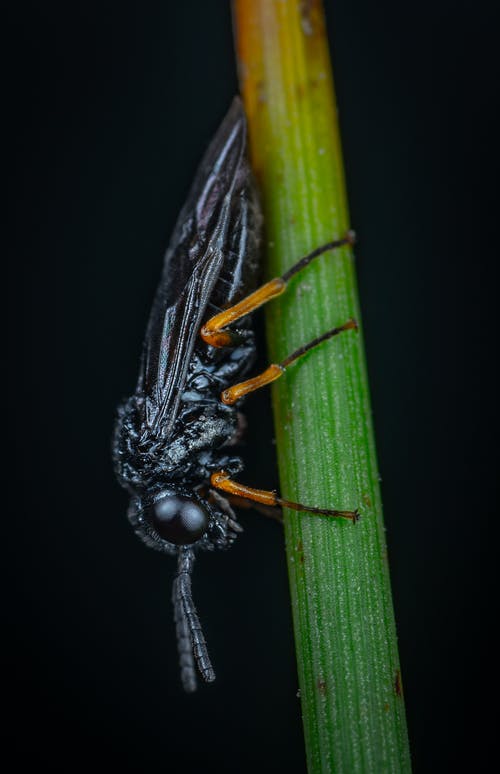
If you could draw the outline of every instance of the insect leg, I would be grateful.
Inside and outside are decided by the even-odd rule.
[[[348,244],[353,245],[355,241],[355,235],[354,231],[348,231],[344,238],[324,244],[299,260],[286,272],[280,277],[275,278],[266,283],[236,304],[210,318],[202,327],[200,333],[203,340],[208,344],[214,347],[230,347],[239,339],[237,335],[224,329],[241,318],[249,314],[264,304],[283,293],[286,289],[288,281],[296,274],[303,269],[315,258],[328,251]]]
[[[283,523],[283,518],[281,508],[278,506],[269,506],[261,504],[238,495],[229,494],[226,491],[224,499],[232,506],[242,509],[253,509],[265,516],[281,523]],[[215,492],[215,489],[210,491]]]
[[[211,477],[211,485],[219,490],[268,506],[279,506],[299,511],[303,511],[335,518],[341,518],[351,520],[354,524],[359,518],[358,511],[344,511],[333,509],[326,509],[308,506],[281,498],[273,491],[254,489],[247,486],[231,480],[228,474],[224,471],[215,472]]]
[[[215,673],[212,667],[202,629],[192,597],[191,586],[191,574],[194,561],[194,554],[192,550],[184,548],[179,550],[178,559],[178,570],[174,585],[174,593],[182,612],[184,621],[182,632],[187,628],[190,637],[192,649],[199,671],[206,682],[211,682],[215,680]],[[186,672],[186,681],[182,683],[187,691],[192,690],[192,677]],[[179,641],[179,652],[182,644]],[[181,663],[181,678],[183,677]]]
[[[316,346],[344,331],[353,329],[357,330],[358,326],[356,320],[350,319],[341,326],[334,328],[301,347],[296,350],[279,364],[272,364],[262,373],[254,377],[225,389],[221,394],[221,401],[227,405],[232,405],[244,396],[276,380],[285,372],[286,368]]]

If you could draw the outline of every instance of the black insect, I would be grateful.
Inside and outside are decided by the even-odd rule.
[[[321,336],[253,379],[241,381],[254,361],[255,339],[246,315],[284,291],[290,278],[323,252],[353,241],[353,234],[323,246],[297,262],[287,273],[255,290],[259,271],[259,247],[262,219],[256,190],[246,156],[246,121],[241,101],[236,98],[202,160],[186,203],[179,216],[164,262],[163,272],[149,319],[135,394],[120,407],[112,448],[117,478],[131,495],[128,517],[139,537],[150,547],[179,558],[173,589],[173,601],[183,687],[188,691],[196,690],[196,666],[207,683],[215,678],[191,592],[191,575],[196,550],[227,549],[241,530],[231,506],[242,500],[276,508],[284,507],[355,520],[358,512],[315,508],[281,499],[276,493],[249,488],[232,480],[243,469],[242,460],[232,452],[245,424],[234,404],[247,394],[279,377],[290,364],[321,342],[345,330],[357,328],[353,319]],[[226,328],[238,320],[237,328]]]

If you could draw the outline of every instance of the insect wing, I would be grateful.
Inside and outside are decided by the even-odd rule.
[[[145,340],[137,393],[143,396],[143,426],[149,434],[167,439],[177,415],[182,389],[185,384],[191,355],[214,287],[224,264],[224,254],[230,238],[228,231],[235,208],[239,207],[237,193],[246,182],[248,169],[245,157],[246,139],[246,121],[240,99],[236,98],[202,160],[186,203],[180,214],[165,258],[162,276],[152,309]]]

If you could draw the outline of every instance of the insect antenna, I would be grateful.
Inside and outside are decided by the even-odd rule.
[[[178,576],[174,578],[172,599],[174,607],[174,619],[176,630],[177,645],[178,649],[181,680],[183,687],[186,692],[191,693],[195,691],[197,687],[197,682],[194,658],[189,629],[188,621],[185,615],[179,590]]]
[[[173,589],[174,619],[175,621],[182,683],[184,688],[187,692],[193,692],[196,688],[195,662],[203,678],[207,682],[215,681],[215,674],[209,657],[205,640],[196,609],[193,602],[191,588],[191,574],[194,563],[194,554],[191,548],[181,547],[178,554],[178,571],[174,580]]]

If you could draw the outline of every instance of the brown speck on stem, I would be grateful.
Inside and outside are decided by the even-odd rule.
[[[303,565],[305,560],[303,548],[303,543],[301,539],[299,539],[296,546],[299,562]]]
[[[322,696],[326,695],[326,681],[322,678],[318,678],[317,682],[317,686],[319,691]]]
[[[371,499],[367,493],[364,493],[362,496],[363,501],[367,507],[371,508],[372,507],[372,503]]]
[[[402,686],[401,673],[399,669],[397,669],[396,672],[394,684],[394,691],[397,697],[402,697],[403,690],[402,692]]]
[[[257,99],[260,104],[261,104],[265,103],[267,98],[266,95],[265,83],[263,80],[259,80],[256,84]]]
[[[313,34],[313,26],[311,16],[312,7],[313,3],[312,0],[300,0],[299,7],[300,11],[301,23],[302,30],[304,34],[309,36]]]

